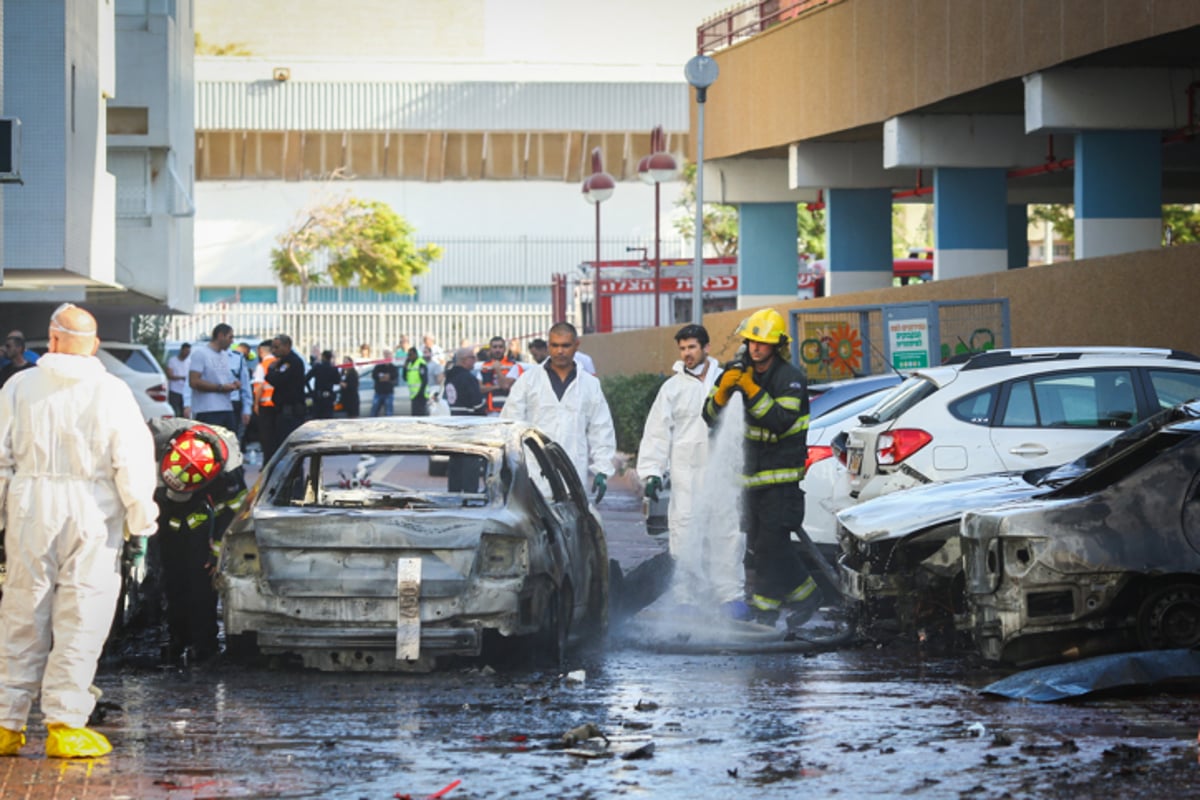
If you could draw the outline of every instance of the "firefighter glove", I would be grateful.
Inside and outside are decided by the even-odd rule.
[[[658,476],[650,476],[646,481],[644,495],[655,502],[659,499],[659,493],[662,488],[662,479]]]
[[[747,398],[752,398],[760,392],[761,388],[755,382],[751,371],[740,372],[736,380],[736,388]]]
[[[599,504],[605,496],[607,489],[607,483],[605,474],[601,473],[597,473],[594,478],[593,487],[595,493],[594,498],[595,503]]]
[[[717,406],[722,407],[728,403],[731,396],[736,387],[739,377],[743,374],[740,367],[733,367],[725,370],[718,380],[717,384],[712,393],[712,397]]]
[[[148,536],[133,535],[126,541],[124,551],[124,559],[129,568],[128,574],[130,579],[139,585],[144,581],[146,574],[145,562],[148,543]]]

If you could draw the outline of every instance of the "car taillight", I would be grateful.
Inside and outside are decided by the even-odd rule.
[[[159,384],[147,388],[146,392],[151,399],[157,402],[168,402],[168,392],[165,384]]]
[[[889,465],[898,464],[922,448],[932,440],[932,435],[920,429],[895,429],[879,436],[877,447],[877,463],[881,465]]]
[[[833,451],[831,447],[827,446],[809,446],[807,449],[807,456],[805,465],[806,469],[810,468],[813,464],[826,459],[832,457]]]

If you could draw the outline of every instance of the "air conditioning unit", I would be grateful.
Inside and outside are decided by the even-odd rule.
[[[20,172],[21,138],[21,121],[16,118],[0,118],[0,183],[22,183]]]

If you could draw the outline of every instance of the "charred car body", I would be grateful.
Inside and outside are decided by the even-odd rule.
[[[1168,412],[1163,423],[1089,472],[1037,500],[964,515],[962,530],[967,596],[975,640],[986,659],[1023,665],[1125,649],[1189,648],[1200,644],[1200,402],[1194,401]]]
[[[1073,497],[1095,485],[1095,474],[1131,469],[1133,455],[1154,448],[1150,442],[1160,436],[1177,436],[1163,431],[1191,419],[1199,406],[1184,404],[1148,419],[1071,462],[1058,467],[997,474],[931,484],[881,496],[838,513],[841,554],[838,564],[843,595],[857,610],[864,627],[951,636],[957,633],[962,644],[967,642],[974,626],[967,604],[961,531],[964,513],[1001,507],[1038,498]]]
[[[217,582],[222,600],[227,646],[233,651],[299,655],[304,665],[327,670],[429,670],[443,657],[479,655],[485,644],[530,646],[549,659],[560,659],[572,629],[601,634],[607,627],[608,560],[604,534],[567,455],[536,428],[517,422],[467,418],[389,418],[309,422],[294,433],[269,463],[249,502],[224,537]],[[435,457],[446,462],[443,475],[430,475],[429,463]]]

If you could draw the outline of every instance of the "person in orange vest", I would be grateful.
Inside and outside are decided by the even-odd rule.
[[[264,465],[274,451],[275,447],[275,413],[273,396],[274,387],[266,381],[266,372],[275,358],[273,353],[271,340],[262,340],[258,346],[258,365],[256,366],[252,382],[253,400],[253,412]]]
[[[481,389],[486,397],[486,411],[488,416],[499,416],[509,391],[505,380],[515,363],[506,357],[507,343],[503,337],[495,336],[489,341],[488,359],[481,364],[479,370],[479,380]]]

